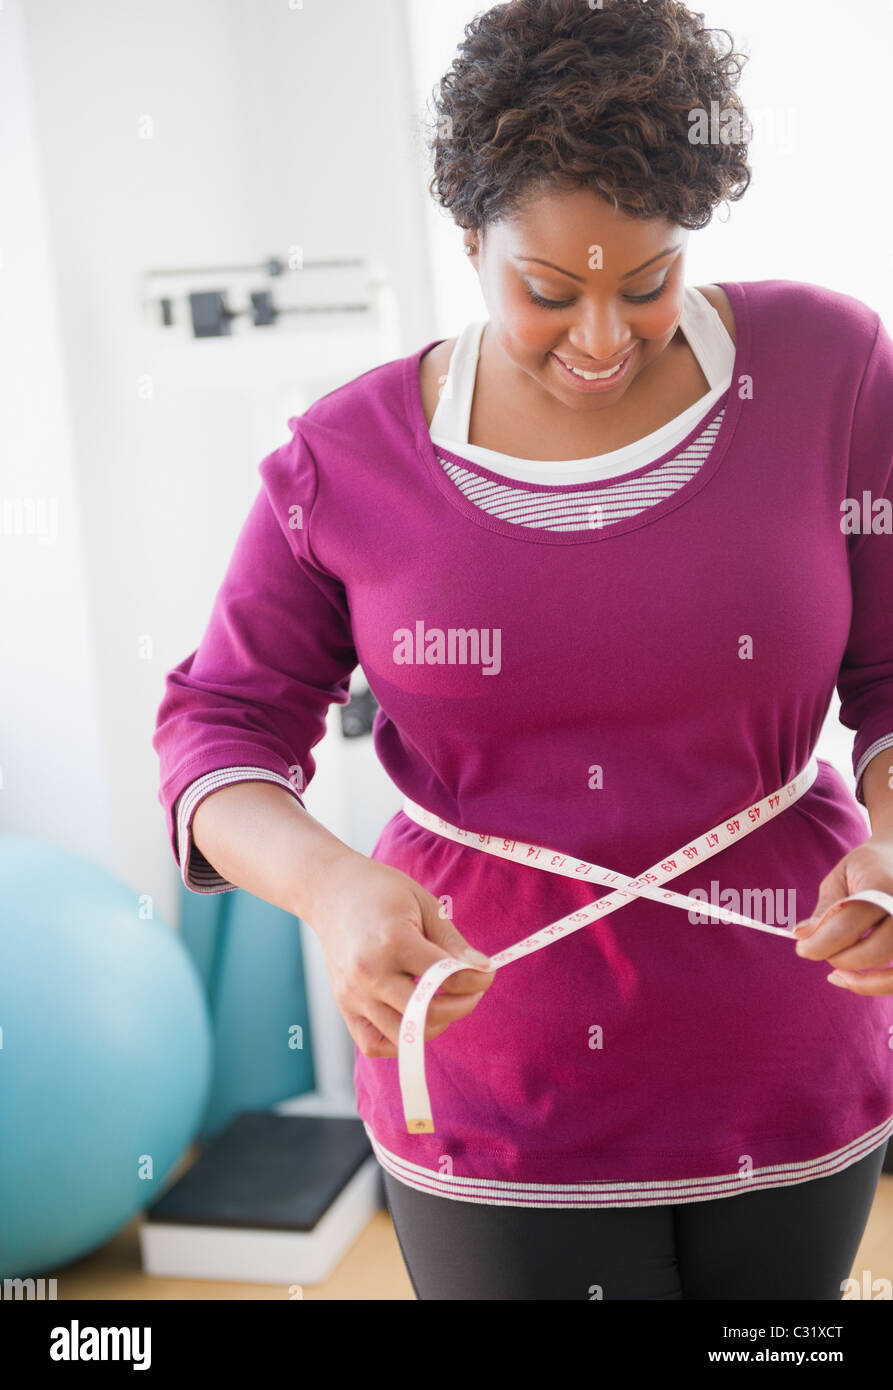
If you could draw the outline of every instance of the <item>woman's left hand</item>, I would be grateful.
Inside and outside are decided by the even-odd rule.
[[[811,917],[795,925],[794,932],[798,939],[797,954],[807,959],[828,961],[835,969],[828,979],[833,983],[864,996],[893,994],[893,916],[886,914],[881,907],[865,902],[846,903],[817,930],[816,922],[829,907],[843,898],[869,888],[893,895],[893,832],[887,831],[882,835],[873,835],[863,844],[848,853],[821,882],[819,899]]]

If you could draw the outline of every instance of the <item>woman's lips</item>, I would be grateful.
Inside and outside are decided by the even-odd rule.
[[[587,380],[583,377],[578,375],[569,367],[554,353],[549,354],[556,364],[562,375],[563,379],[571,384],[577,389],[587,393],[598,393],[613,389],[627,376],[636,348],[635,344],[615,372],[611,376]]]

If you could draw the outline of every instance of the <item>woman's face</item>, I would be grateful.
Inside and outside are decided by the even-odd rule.
[[[586,188],[543,194],[510,221],[489,224],[482,235],[466,231],[465,242],[479,249],[469,258],[477,269],[494,337],[506,358],[560,403],[579,411],[601,410],[617,404],[675,336],[684,305],[684,255],[689,232],[666,219],[635,219],[614,211],[606,201]],[[573,374],[571,367],[598,374],[619,366],[617,375],[590,381]]]

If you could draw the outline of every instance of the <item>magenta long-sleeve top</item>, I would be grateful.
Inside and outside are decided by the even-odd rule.
[[[426,347],[364,373],[289,420],[289,439],[259,463],[260,483],[197,649],[168,674],[154,738],[171,847],[187,884],[203,892],[233,887],[207,866],[190,880],[189,790],[201,779],[266,775],[302,799],[330,703],[346,703],[351,672],[360,664],[378,704],[373,737],[380,764],[403,794],[456,826],[545,845],[631,875],[784,784],[808,764],[837,686],[858,779],[873,754],[893,744],[893,344],[877,313],[851,297],[806,283],[723,282],[735,316],[736,356],[721,426],[703,467],[662,502],[607,526],[560,532],[526,527],[482,511],[444,472],[426,426],[417,374]],[[640,899],[500,972],[474,1011],[425,1046],[436,1134],[407,1134],[394,1059],[356,1057],[357,1104],[380,1161],[406,1183],[457,1199],[522,1205],[611,1206],[697,1200],[817,1177],[852,1163],[893,1133],[893,996],[861,997],[826,983],[829,965],[797,957],[793,941]],[[817,781],[788,809],[671,886],[790,927],[813,911],[823,877],[870,832],[839,771],[821,759]],[[490,955],[607,891],[494,857],[425,830],[400,811],[383,825],[372,858],[397,867],[451,906],[450,917],[469,942]]]

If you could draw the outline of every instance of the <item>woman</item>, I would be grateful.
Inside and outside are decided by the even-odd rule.
[[[262,482],[199,648],[169,675],[155,738],[171,841],[187,886],[205,892],[240,886],[303,917],[320,936],[336,1001],[357,1044],[357,1105],[384,1171],[389,1205],[417,1296],[428,1299],[839,1299],[871,1207],[893,1121],[893,920],[880,906],[851,901],[816,929],[825,908],[864,888],[893,892],[893,544],[882,528],[846,526],[847,498],[890,502],[893,449],[893,344],[874,310],[814,285],[777,281],[685,286],[687,235],[748,186],[736,53],[722,56],[698,17],[674,1],[513,0],[476,18],[438,92],[433,187],[462,229],[489,318],[347,383],[289,422],[293,438],[260,463]],[[799,779],[795,800],[710,862],[684,869],[672,888],[776,927],[774,935],[642,897],[497,974],[488,959],[529,932],[593,902],[595,886],[484,852],[445,827],[547,847],[631,876]],[[358,662],[376,695],[375,751],[408,801],[383,829],[370,859],[349,849],[307,815],[301,801],[330,702],[344,703]],[[478,966],[449,976],[428,1010],[425,1040],[436,1131],[408,1133],[396,1063],[400,1023],[419,976],[453,957]],[[836,684],[871,833],[838,772],[824,760],[803,781]],[[718,109],[724,137],[691,138]]]

